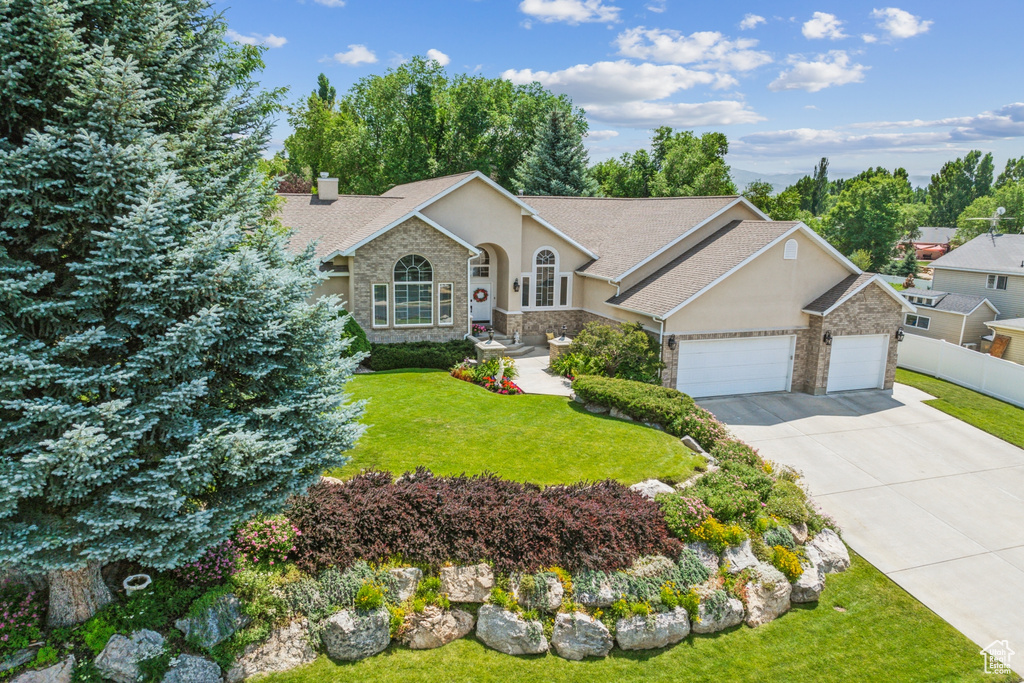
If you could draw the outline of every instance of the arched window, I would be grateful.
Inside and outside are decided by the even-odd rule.
[[[534,274],[535,292],[534,307],[551,307],[555,306],[556,282],[557,256],[551,249],[540,249],[535,256]]]
[[[396,326],[432,325],[432,308],[433,274],[431,264],[424,257],[413,254],[400,259],[394,267],[394,313]]]
[[[798,253],[798,242],[794,239],[790,239],[785,243],[784,250],[784,260],[793,260],[797,259]]]
[[[490,260],[489,253],[486,248],[481,248],[481,254],[471,260],[471,265],[472,269],[471,274],[472,277],[487,278],[489,277],[489,270]]]

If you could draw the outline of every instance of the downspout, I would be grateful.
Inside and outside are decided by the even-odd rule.
[[[464,340],[471,336],[472,332],[472,314],[471,309],[472,303],[470,298],[471,278],[471,263],[475,255],[470,255],[467,259],[467,271],[466,292],[467,296],[466,300],[467,312],[467,331],[463,338]]]
[[[966,319],[970,316],[966,315],[963,317],[961,331],[958,346],[962,346],[966,323]]]
[[[664,319],[657,316],[652,316],[652,320],[659,323],[660,327],[659,334],[659,348],[661,361],[664,365],[664,344],[663,340],[664,334]],[[659,369],[658,374],[659,382],[663,384],[663,379],[662,375],[663,369]]]

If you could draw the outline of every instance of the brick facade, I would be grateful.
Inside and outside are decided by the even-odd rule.
[[[352,314],[366,332],[369,340],[378,343],[389,343],[413,341],[444,341],[463,338],[468,331],[468,273],[467,262],[471,255],[469,250],[419,219],[414,217],[363,246],[359,247],[352,261]],[[429,260],[433,270],[433,325],[428,327],[394,327],[394,286],[393,269],[398,260],[409,254],[417,254]],[[372,288],[373,284],[387,284],[389,300],[389,323],[387,327],[373,327]],[[453,325],[437,325],[438,311],[438,284],[453,283]]]
[[[810,341],[807,328],[794,328],[792,329],[721,333],[712,333],[681,335],[675,334],[676,342],[705,340],[745,338],[791,335],[796,336],[792,385],[792,391],[802,391],[806,380],[805,374],[807,365],[806,359],[809,353]],[[664,386],[675,388],[677,382],[680,345],[673,350],[668,347],[668,339],[670,335],[666,334],[662,346],[662,360],[666,366],[662,372],[662,381]]]
[[[576,336],[586,323],[594,321],[617,326],[621,322],[579,309],[559,309],[542,311],[527,311],[522,314],[522,324],[521,335],[526,340],[543,340],[548,331],[560,337],[562,325],[567,326],[567,335]]]

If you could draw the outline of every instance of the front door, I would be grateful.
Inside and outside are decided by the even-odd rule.
[[[492,305],[491,294],[491,285],[488,283],[474,283],[471,287],[470,301],[472,322],[491,322],[491,309]]]

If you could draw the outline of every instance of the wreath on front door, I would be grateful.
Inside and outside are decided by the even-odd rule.
[[[473,296],[474,301],[481,303],[487,301],[488,297],[488,293],[486,289],[482,288],[479,288],[474,291]]]

